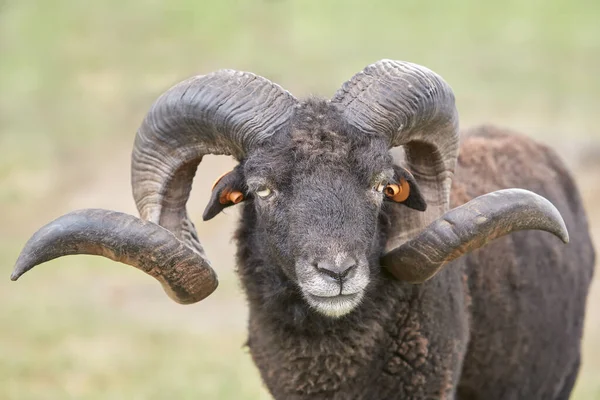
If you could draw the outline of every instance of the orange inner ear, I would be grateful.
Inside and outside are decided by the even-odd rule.
[[[410,192],[410,187],[408,183],[405,179],[400,179],[400,184],[390,184],[386,186],[385,191],[386,196],[392,200],[396,202],[402,202],[406,200],[409,196]]]
[[[236,204],[240,203],[244,198],[243,193],[242,193],[238,191],[231,191],[228,187],[221,192],[219,199],[219,202],[224,205],[231,203]]]

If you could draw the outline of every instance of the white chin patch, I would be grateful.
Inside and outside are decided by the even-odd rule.
[[[326,316],[333,318],[339,318],[353,311],[360,303],[363,297],[363,291],[350,295],[342,295],[331,297],[323,297],[306,294],[304,296],[308,304],[316,311]]]

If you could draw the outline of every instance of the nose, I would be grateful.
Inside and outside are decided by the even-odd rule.
[[[317,262],[316,267],[319,272],[324,275],[334,279],[337,281],[342,282],[350,278],[353,273],[356,269],[357,264],[355,259],[351,257],[345,257],[340,260],[322,260]]]

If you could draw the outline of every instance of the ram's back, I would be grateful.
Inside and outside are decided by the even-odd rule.
[[[458,163],[452,194],[453,207],[459,205],[479,195],[500,189],[515,187],[528,189],[549,199],[562,214],[570,235],[570,243],[566,245],[549,233],[537,231],[519,232],[500,239],[466,257],[466,277],[469,283],[471,307],[471,336],[459,391],[461,398],[510,399],[564,399],[577,375],[587,293],[593,274],[594,254],[586,216],[580,196],[573,179],[562,162],[553,150],[525,137],[492,127],[482,127],[466,133],[462,138]]]

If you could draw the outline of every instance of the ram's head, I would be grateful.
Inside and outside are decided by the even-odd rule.
[[[224,208],[245,200],[255,211],[255,221],[245,221],[261,239],[262,255],[272,268],[278,268],[299,287],[308,304],[323,314],[340,317],[354,309],[383,265],[398,280],[419,283],[433,277],[443,265],[497,237],[521,229],[542,229],[553,233],[566,242],[569,236],[558,212],[546,199],[518,188],[494,192],[449,211],[449,193],[458,150],[457,114],[451,89],[438,75],[423,67],[404,62],[384,60],[369,66],[343,85],[330,101],[309,100],[301,102],[278,86],[253,74],[226,70],[184,81],[167,91],[155,102],[139,129],[133,150],[132,173],[133,193],[141,218],[105,210],[82,210],[65,215],[40,229],[27,243],[16,264],[13,280],[37,264],[68,254],[96,254],[135,266],[158,279],[172,299],[181,303],[194,303],[209,295],[217,286],[216,275],[208,262],[185,208],[197,167],[205,154],[233,155],[241,164],[216,182],[203,219],[211,219]],[[403,145],[406,157],[403,167],[395,166],[388,150]]]

